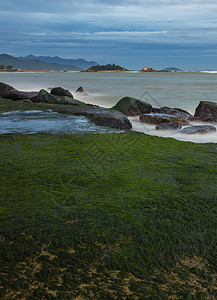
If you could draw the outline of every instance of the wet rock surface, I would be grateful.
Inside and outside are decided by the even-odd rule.
[[[177,108],[163,107],[159,109],[158,113],[167,114],[169,115],[173,115],[179,118],[181,118],[187,120],[188,120],[193,117],[190,113],[182,109]]]
[[[174,116],[176,115],[172,115],[157,113],[152,113],[150,114],[142,114],[139,119],[140,119],[141,122],[149,124],[157,125],[167,123],[173,123],[182,124],[186,125],[190,123],[189,122],[182,118],[178,117]]]
[[[88,113],[87,117],[97,125],[110,127],[112,128],[121,129],[125,129],[130,130],[132,127],[132,125],[128,118],[123,114],[117,111],[113,110],[109,111],[102,111],[98,113]]]
[[[193,125],[195,126],[190,126],[186,127],[180,131],[181,133],[188,134],[204,134],[214,132],[216,132],[216,128],[215,126],[207,125]]]

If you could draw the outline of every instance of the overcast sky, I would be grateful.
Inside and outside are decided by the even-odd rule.
[[[65,58],[83,58],[89,60],[94,60],[100,64],[113,63],[119,64],[126,68],[139,69],[146,67],[162,68],[170,66],[174,66],[187,70],[217,70],[217,0],[81,0],[39,0],[35,1],[27,0],[1,0],[0,23],[0,53],[6,53],[16,56],[22,56],[30,54],[39,55],[59,56]]]

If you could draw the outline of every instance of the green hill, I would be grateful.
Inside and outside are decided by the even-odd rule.
[[[93,66],[88,69],[88,71],[125,71],[126,69],[118,65],[112,64],[108,64],[106,65],[101,65]]]

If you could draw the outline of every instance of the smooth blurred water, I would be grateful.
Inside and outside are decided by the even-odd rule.
[[[207,100],[217,102],[217,73],[191,72],[148,73],[134,72],[96,72],[91,73],[79,72],[35,72],[6,73],[0,72],[0,81],[4,82],[11,85],[20,90],[26,91],[39,90],[42,88],[47,89],[59,86],[70,90],[76,99],[81,100],[87,103],[97,104],[102,106],[109,107],[113,106],[118,100],[125,96],[130,96],[142,99],[148,101],[155,107],[163,106],[176,107],[188,110],[192,114],[200,101]],[[74,92],[80,85],[88,95]]]

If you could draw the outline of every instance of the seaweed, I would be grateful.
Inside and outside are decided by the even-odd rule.
[[[216,183],[217,175],[216,144],[197,144],[177,141],[172,139],[155,137],[133,132],[68,135],[38,134],[27,135],[19,134],[0,134],[1,173],[0,190],[0,211],[1,299],[8,299],[85,299],[205,299],[217,297],[216,273],[217,261],[216,253],[217,237],[216,199],[217,193]]]

